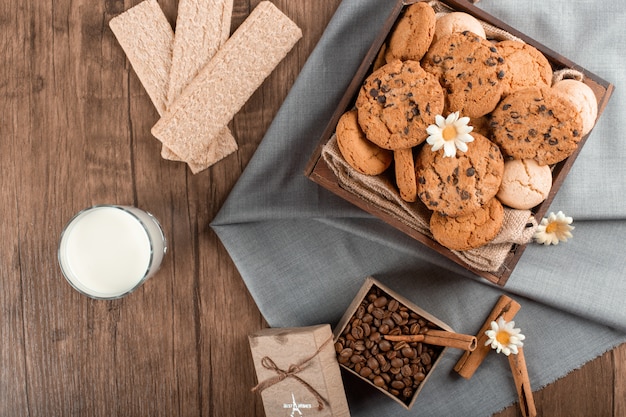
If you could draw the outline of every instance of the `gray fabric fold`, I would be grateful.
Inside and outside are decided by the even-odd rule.
[[[619,5],[585,1],[483,0],[478,6],[617,85],[615,94],[551,207],[574,217],[574,238],[553,248],[530,244],[504,289],[496,287],[308,180],[303,172],[321,134],[371,42],[393,6],[393,1],[367,0],[344,0],[338,9],[252,159],[211,225],[232,257],[261,312],[273,328],[337,322],[367,276],[372,275],[462,333],[475,333],[501,293],[507,293],[523,305],[515,321],[527,336],[525,350],[533,389],[540,388],[626,340],[626,273],[623,237],[626,232],[626,182],[624,122],[620,112],[626,104],[620,89],[626,78],[620,59],[626,52],[626,42],[621,35],[626,15]],[[406,411],[349,374],[343,373],[352,416],[486,416],[517,400],[506,358],[492,353],[469,383],[456,376],[452,368],[461,353],[450,350],[427,384],[411,411]]]

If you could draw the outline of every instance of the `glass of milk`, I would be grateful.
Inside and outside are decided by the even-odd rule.
[[[157,271],[167,250],[167,242],[162,229],[156,218],[147,212],[133,206],[109,205],[98,205],[83,210],[76,214],[65,227],[61,235],[58,256],[59,263],[64,276],[71,285],[82,294],[97,299],[114,299],[122,297],[132,292]]]

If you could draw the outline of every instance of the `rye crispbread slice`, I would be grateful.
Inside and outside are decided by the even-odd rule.
[[[167,96],[170,74],[172,50],[174,37],[174,32],[171,26],[156,0],[146,0],[127,10],[109,21],[109,26],[123,49],[130,63],[159,114],[164,114],[167,107]]]
[[[185,159],[202,151],[234,116],[302,36],[300,28],[269,1],[262,1],[252,12],[223,46],[185,89],[156,124],[152,127],[152,133],[176,154]]]
[[[168,106],[172,104],[186,86],[211,59],[217,51],[229,38],[233,4],[233,0],[180,0],[178,7],[178,13],[173,45],[172,59],[167,98]],[[221,143],[226,147],[221,152],[237,151],[234,137],[228,128],[224,127],[223,131],[219,133],[222,138],[216,142]],[[161,153],[162,157],[169,160],[182,160],[170,149],[163,144]],[[212,146],[212,150],[208,150],[207,155],[209,161],[219,156],[215,152],[220,152],[220,148]],[[196,160],[193,167],[190,163],[192,171],[196,171],[195,165],[204,166],[201,161]]]
[[[171,26],[156,0],[145,0],[109,21],[110,27],[128,58],[140,81],[146,90],[158,113],[162,115],[166,112],[169,80],[172,66],[172,59],[175,36]],[[189,157],[186,162],[194,174],[205,169],[234,152],[238,149],[237,143],[227,127],[226,126],[213,143],[207,143],[205,148],[196,154]],[[172,151],[171,156],[176,156]]]

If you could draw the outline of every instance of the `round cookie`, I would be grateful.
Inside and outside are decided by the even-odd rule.
[[[357,171],[363,174],[370,175],[378,175],[385,171],[391,164],[393,157],[393,152],[381,148],[367,139],[361,129],[358,123],[356,110],[352,110],[343,114],[339,120],[336,130],[337,141],[339,149],[346,162]]]
[[[423,146],[416,159],[416,174],[418,195],[420,199],[429,209],[451,217],[466,215],[478,209],[495,196],[500,186],[504,165],[504,160],[498,147],[482,135],[471,131],[474,141],[468,144],[468,152],[457,151],[456,157],[444,157],[443,150],[433,152],[430,146]]]
[[[534,159],[541,165],[549,165],[562,161],[575,151],[582,136],[582,120],[575,106],[562,94],[549,87],[523,89],[513,93],[502,100],[492,114],[491,124],[493,132],[493,139],[500,147],[504,154],[515,159]]]
[[[430,46],[434,36],[436,20],[435,13],[432,7],[427,2],[419,2],[411,5],[407,8],[404,14],[398,21],[391,35],[386,52],[386,61],[390,62],[396,59],[405,60],[413,60],[420,61]]]
[[[502,227],[504,215],[504,210],[502,205],[496,198],[492,198],[490,201],[472,213],[458,217],[454,217],[446,216],[436,212],[431,216],[430,223],[430,230],[435,240],[448,249],[462,251],[477,248],[486,244],[493,240],[498,234]]]
[[[398,187],[401,197],[404,201],[411,202],[415,202],[417,199],[417,189],[415,167],[412,147],[407,149],[400,149],[393,151],[394,155],[394,163],[396,183]]]
[[[596,96],[591,88],[583,82],[572,79],[564,79],[557,82],[553,85],[553,88],[564,93],[572,102],[577,108],[581,116],[583,125],[582,132],[583,136],[590,132],[595,124],[598,112]]]
[[[490,42],[471,32],[454,33],[437,41],[430,49],[422,61],[423,68],[437,77],[446,92],[446,108],[448,112],[459,111],[461,115],[475,118],[490,113],[501,99],[504,85],[502,81],[505,76],[504,61],[495,47]]]
[[[530,209],[541,203],[547,198],[552,186],[552,174],[548,165],[540,165],[533,159],[526,159],[524,160],[509,160],[505,162],[504,171],[500,188],[496,196],[504,204],[512,208],[521,210]]]
[[[470,31],[485,39],[486,39],[485,31],[480,21],[468,13],[460,12],[452,12],[443,15],[437,19],[433,41],[434,44],[438,40],[456,32]]]
[[[424,71],[418,62],[395,60],[373,72],[365,81],[357,97],[356,104],[358,111],[358,121],[368,139],[383,148],[393,150],[413,147],[423,142],[428,136],[426,128],[435,121],[435,116],[443,111],[444,99],[444,92],[434,76]]]
[[[511,40],[504,40],[495,45],[500,55],[504,58],[505,76],[503,80],[504,84],[503,96],[518,90],[530,87],[550,86],[552,81],[553,72],[550,64],[546,57],[538,50],[532,46],[523,42]]]

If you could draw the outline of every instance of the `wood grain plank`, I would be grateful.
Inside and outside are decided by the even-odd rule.
[[[613,359],[613,416],[617,417],[620,416],[626,416],[626,344],[622,344],[611,352]]]
[[[109,29],[107,20],[142,0],[56,0],[52,2],[24,2],[10,0],[0,3],[0,46],[4,61],[0,69],[0,200],[3,238],[0,242],[0,415],[18,416],[264,416],[261,399],[249,390],[256,382],[246,335],[267,326],[233,263],[209,225],[249,161],[340,0],[274,0],[275,4],[303,29],[303,38],[230,123],[241,150],[205,171],[193,176],[184,164],[160,159],[160,145],[149,130],[159,117]],[[133,204],[152,212],[161,222],[171,246],[160,271],[136,292],[118,301],[95,301],[77,293],[64,280],[55,260],[60,229],[76,211],[96,203]],[[621,346],[536,394],[541,414],[557,417],[584,415],[623,416],[626,412],[626,345]],[[261,0],[235,0],[232,31]],[[175,23],[178,0],[158,0],[170,22]]]
[[[626,351],[625,344],[615,350],[607,352],[601,356],[589,362],[579,369],[573,371],[565,377],[536,392],[534,397],[538,415],[549,416],[568,416],[572,417],[611,416],[617,417],[625,415],[613,411],[614,389],[614,377],[616,387],[621,384],[623,391],[623,385],[626,380],[623,372],[618,375],[617,370],[614,366],[614,355],[621,354]],[[492,417],[520,417],[521,413],[517,403],[496,414]]]

